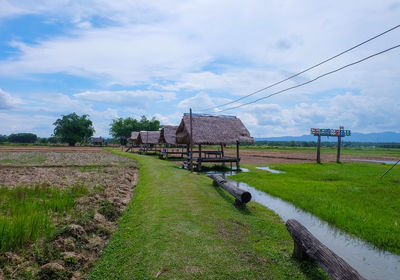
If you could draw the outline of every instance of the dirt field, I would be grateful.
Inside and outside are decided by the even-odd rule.
[[[255,151],[247,150],[240,150],[241,164],[262,164],[285,163],[297,163],[316,162],[316,153],[304,153],[288,151],[289,152],[273,151],[265,151],[259,150]],[[399,160],[397,158],[389,157],[365,156],[341,155],[341,161],[345,162],[348,161],[353,161],[356,159],[383,160],[395,161]],[[321,162],[336,162],[336,154],[321,154]],[[237,151],[229,149],[225,151],[225,155],[235,157]]]
[[[70,147],[9,147],[1,146],[0,151],[0,188],[13,188],[19,186],[31,188],[46,186],[61,189],[65,189],[75,186],[85,186],[88,190],[88,194],[77,199],[73,212],[60,218],[54,217],[54,222],[59,233],[50,240],[37,240],[23,248],[19,248],[11,252],[0,252],[0,279],[84,279],[94,263],[99,257],[108,239],[117,227],[118,218],[132,198],[132,189],[137,185],[137,171],[135,162],[125,157],[115,155],[100,148]]]
[[[107,152],[102,149],[103,148],[95,147],[73,147],[65,146],[59,147],[53,146],[55,147],[49,146],[0,146],[0,152],[59,152],[57,153],[64,152]]]

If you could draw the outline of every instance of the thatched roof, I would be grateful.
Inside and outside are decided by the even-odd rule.
[[[130,133],[132,134],[131,135],[130,138],[127,139],[128,141],[135,142],[138,140],[139,132],[135,131],[134,131]]]
[[[138,142],[142,144],[158,144],[158,143],[160,136],[160,131],[141,131],[139,134],[138,138]]]
[[[193,144],[209,144],[213,145],[218,144],[226,144],[235,143],[236,141],[243,142],[254,142],[254,140],[247,129],[239,119],[233,116],[219,116],[197,115],[193,115],[192,119],[193,127]],[[176,133],[176,144],[190,144],[190,118],[189,114],[184,114],[184,115]]]
[[[103,143],[104,139],[101,137],[93,137],[91,138],[92,142],[93,143]]]
[[[171,144],[175,144],[176,131],[177,131],[178,126],[165,125],[162,129],[161,129],[159,142],[162,143]]]

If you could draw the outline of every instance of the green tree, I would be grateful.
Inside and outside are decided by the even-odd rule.
[[[52,124],[55,125],[54,135],[61,140],[61,142],[67,143],[71,146],[75,146],[76,143],[84,143],[88,142],[88,141],[95,131],[92,122],[86,114],[79,116],[75,113],[73,113],[64,116],[60,119],[58,119]]]
[[[10,134],[8,137],[8,141],[12,143],[35,143],[37,139],[37,135],[30,133],[18,133],[16,134]]]
[[[0,143],[8,142],[8,137],[5,135],[0,135]]]
[[[126,139],[130,137],[132,131],[156,131],[160,129],[160,122],[154,117],[149,120],[143,115],[139,121],[130,117],[124,119],[122,118],[114,119],[110,125],[110,134],[115,138],[119,138],[122,144],[126,143]]]

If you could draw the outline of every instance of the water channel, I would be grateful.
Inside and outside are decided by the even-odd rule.
[[[400,165],[400,161],[399,163],[396,162],[398,161],[392,161],[382,160],[378,160],[362,159],[352,159],[352,161],[365,162],[381,163],[384,164],[396,164],[396,163]]]
[[[238,186],[238,187],[251,193],[252,200],[261,204],[272,210],[279,215],[284,222],[290,219],[296,219],[302,224],[318,239],[329,248],[346,261],[362,275],[369,280],[400,280],[400,256],[392,253],[380,250],[370,244],[365,242],[358,238],[351,236],[343,231],[338,229],[315,216],[279,198],[272,196],[245,183],[228,179],[226,180]],[[227,175],[220,172],[213,173],[225,176],[236,174],[236,171],[230,171]],[[266,170],[273,173],[280,173],[274,170],[262,168],[262,170]]]

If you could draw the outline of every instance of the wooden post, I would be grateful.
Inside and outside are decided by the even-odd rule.
[[[321,139],[321,135],[318,135],[317,148],[317,163],[321,163],[320,156],[320,151]]]
[[[238,171],[240,167],[240,163],[239,150],[239,141],[236,141],[236,163],[237,171]]]
[[[322,243],[316,238],[301,224],[297,220],[289,219],[286,223],[286,227],[294,241],[294,256],[303,260],[304,257],[309,258],[316,262],[332,279],[339,280],[367,280],[359,274],[356,270]]]
[[[146,133],[146,154],[147,154],[149,150],[148,137],[148,130]]]
[[[341,147],[341,137],[339,134],[338,138],[337,149],[337,161],[335,162],[340,163],[340,159]]]
[[[201,144],[199,144],[199,150],[198,165],[198,171],[201,171],[201,162],[202,158],[201,154],[202,154]]]
[[[193,172],[193,135],[192,118],[192,110],[190,107],[190,171]]]
[[[221,146],[221,156],[223,159],[224,155],[224,148],[222,142],[220,146]],[[224,167],[225,167],[225,163],[223,160],[222,165]]]

